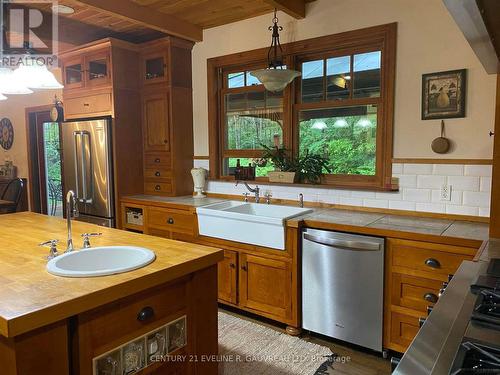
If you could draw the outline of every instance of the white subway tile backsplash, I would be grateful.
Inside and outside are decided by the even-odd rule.
[[[446,205],[446,213],[450,214],[463,215],[478,216],[479,214],[479,208],[477,207],[466,206],[460,205]]]
[[[445,213],[446,209],[446,205],[445,204],[435,203],[416,203],[416,211],[426,212],[441,213]]]
[[[359,190],[318,188],[313,186],[287,186],[259,184],[263,195],[265,191],[271,191],[274,199],[298,200],[299,193],[303,193],[305,201],[335,204],[416,211],[482,216],[489,216],[491,181],[491,166],[479,165],[433,164],[402,164],[398,163],[393,165],[393,176],[399,179],[399,191],[393,192],[378,192]],[[247,190],[243,185],[235,186],[234,182],[209,181],[207,185],[207,191],[222,194],[240,195]],[[451,185],[451,201],[441,201],[440,189],[443,184]],[[208,160],[195,160],[193,165],[208,168]]]
[[[209,170],[209,160],[203,159],[196,159],[195,161],[194,159],[193,166],[196,168],[204,168],[208,170]]]
[[[339,204],[345,205],[362,206],[363,206],[363,200],[360,198],[353,198],[343,197],[339,197]]]
[[[387,208],[389,207],[389,203],[387,200],[375,199],[364,199],[363,201],[363,205],[364,207],[381,208]]]
[[[446,183],[446,177],[444,176],[426,175],[421,175],[417,176],[417,188],[424,188],[422,189],[428,188],[435,189],[439,188]]]
[[[481,207],[479,209],[479,216],[485,217],[489,217],[490,215],[490,207],[485,208]]]
[[[480,180],[480,191],[483,192],[491,192],[492,178],[490,177],[481,177]]]
[[[463,176],[464,174],[464,165],[446,164],[434,164],[433,167],[433,174],[437,175],[448,176]]]
[[[411,211],[415,211],[416,209],[416,204],[415,202],[403,201],[389,201],[389,208],[391,209],[406,210]]]
[[[465,170],[464,174],[467,176],[492,177],[492,166],[490,165],[465,165]]]
[[[489,207],[490,205],[490,193],[484,192],[472,192],[464,191],[463,204],[469,206],[485,207]]]
[[[448,184],[452,186],[452,189],[471,191],[479,191],[480,183],[480,177],[472,176],[449,176],[448,179]]]
[[[403,164],[399,163],[394,163],[392,166],[392,174],[394,175],[399,174],[403,174]]]
[[[392,177],[394,177],[398,178],[399,182],[399,187],[406,188],[404,187],[415,188],[417,187],[417,175],[395,175]]]
[[[403,190],[403,198],[405,201],[420,202],[430,202],[431,198],[431,190],[429,189],[418,189],[408,188]]]
[[[421,175],[432,174],[433,166],[432,164],[404,164],[403,169],[403,174],[408,175],[408,174],[413,175]]]

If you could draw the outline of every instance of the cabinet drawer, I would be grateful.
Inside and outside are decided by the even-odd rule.
[[[107,113],[112,111],[112,100],[111,93],[104,93],[88,96],[84,96],[76,98],[69,98],[65,100],[64,104],[65,116],[73,116],[85,114],[92,114]]]
[[[411,342],[417,334],[419,330],[419,318],[413,316],[405,315],[400,313],[392,312],[391,315],[390,342],[401,346],[405,351]]]
[[[102,307],[84,313],[78,316],[79,324],[79,337],[81,344],[85,343],[85,347],[93,351],[92,355],[96,356],[160,326],[184,314],[187,308],[187,296],[186,285],[183,281],[170,284],[166,284],[148,291],[131,296]],[[143,314],[147,311],[152,311],[152,314]],[[142,311],[143,317],[138,317]]]
[[[440,281],[393,273],[392,275],[391,304],[412,309],[418,311],[426,312],[427,307],[434,305],[438,297],[439,291],[442,286],[442,282]]]
[[[164,167],[160,167],[158,168],[149,168],[145,169],[144,173],[144,177],[149,180],[152,181],[161,180],[166,178],[169,179],[173,176],[171,170]]]
[[[391,240],[388,241],[392,251],[392,267],[403,267],[425,272],[428,274],[434,274],[445,280],[447,275],[454,274],[460,265],[464,260],[471,260],[473,256],[464,253],[470,249],[445,245],[433,244],[402,240]]]
[[[156,169],[159,167],[170,167],[171,163],[170,153],[164,153],[158,152],[160,153],[146,153],[145,156],[145,161],[146,169]]]
[[[192,213],[188,212],[184,213],[178,211],[150,208],[148,212],[148,222],[149,226],[176,232],[190,234],[195,234],[196,216]]]
[[[161,182],[146,182],[145,185],[145,192],[148,194],[167,194],[172,192],[172,187],[171,183]]]

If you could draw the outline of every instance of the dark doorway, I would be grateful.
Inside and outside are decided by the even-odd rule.
[[[28,110],[28,150],[30,174],[30,186],[32,207],[32,211],[54,216],[62,216],[63,212],[61,158],[61,139],[60,124],[51,120],[49,113],[49,109],[38,109]]]

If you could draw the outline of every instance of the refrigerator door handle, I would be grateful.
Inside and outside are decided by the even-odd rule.
[[[92,204],[92,199],[89,195],[89,183],[88,179],[92,172],[92,164],[87,157],[87,153],[90,157],[90,134],[86,131],[75,131],[75,147],[76,191],[77,197],[79,202],[87,204]],[[81,192],[80,189],[80,183],[81,185]]]

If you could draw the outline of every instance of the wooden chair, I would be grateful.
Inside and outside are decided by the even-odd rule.
[[[17,207],[21,198],[24,187],[24,183],[22,179],[18,178],[19,179],[14,179],[9,182],[2,194],[0,198],[0,213],[4,214],[5,213],[13,213],[17,211]]]

